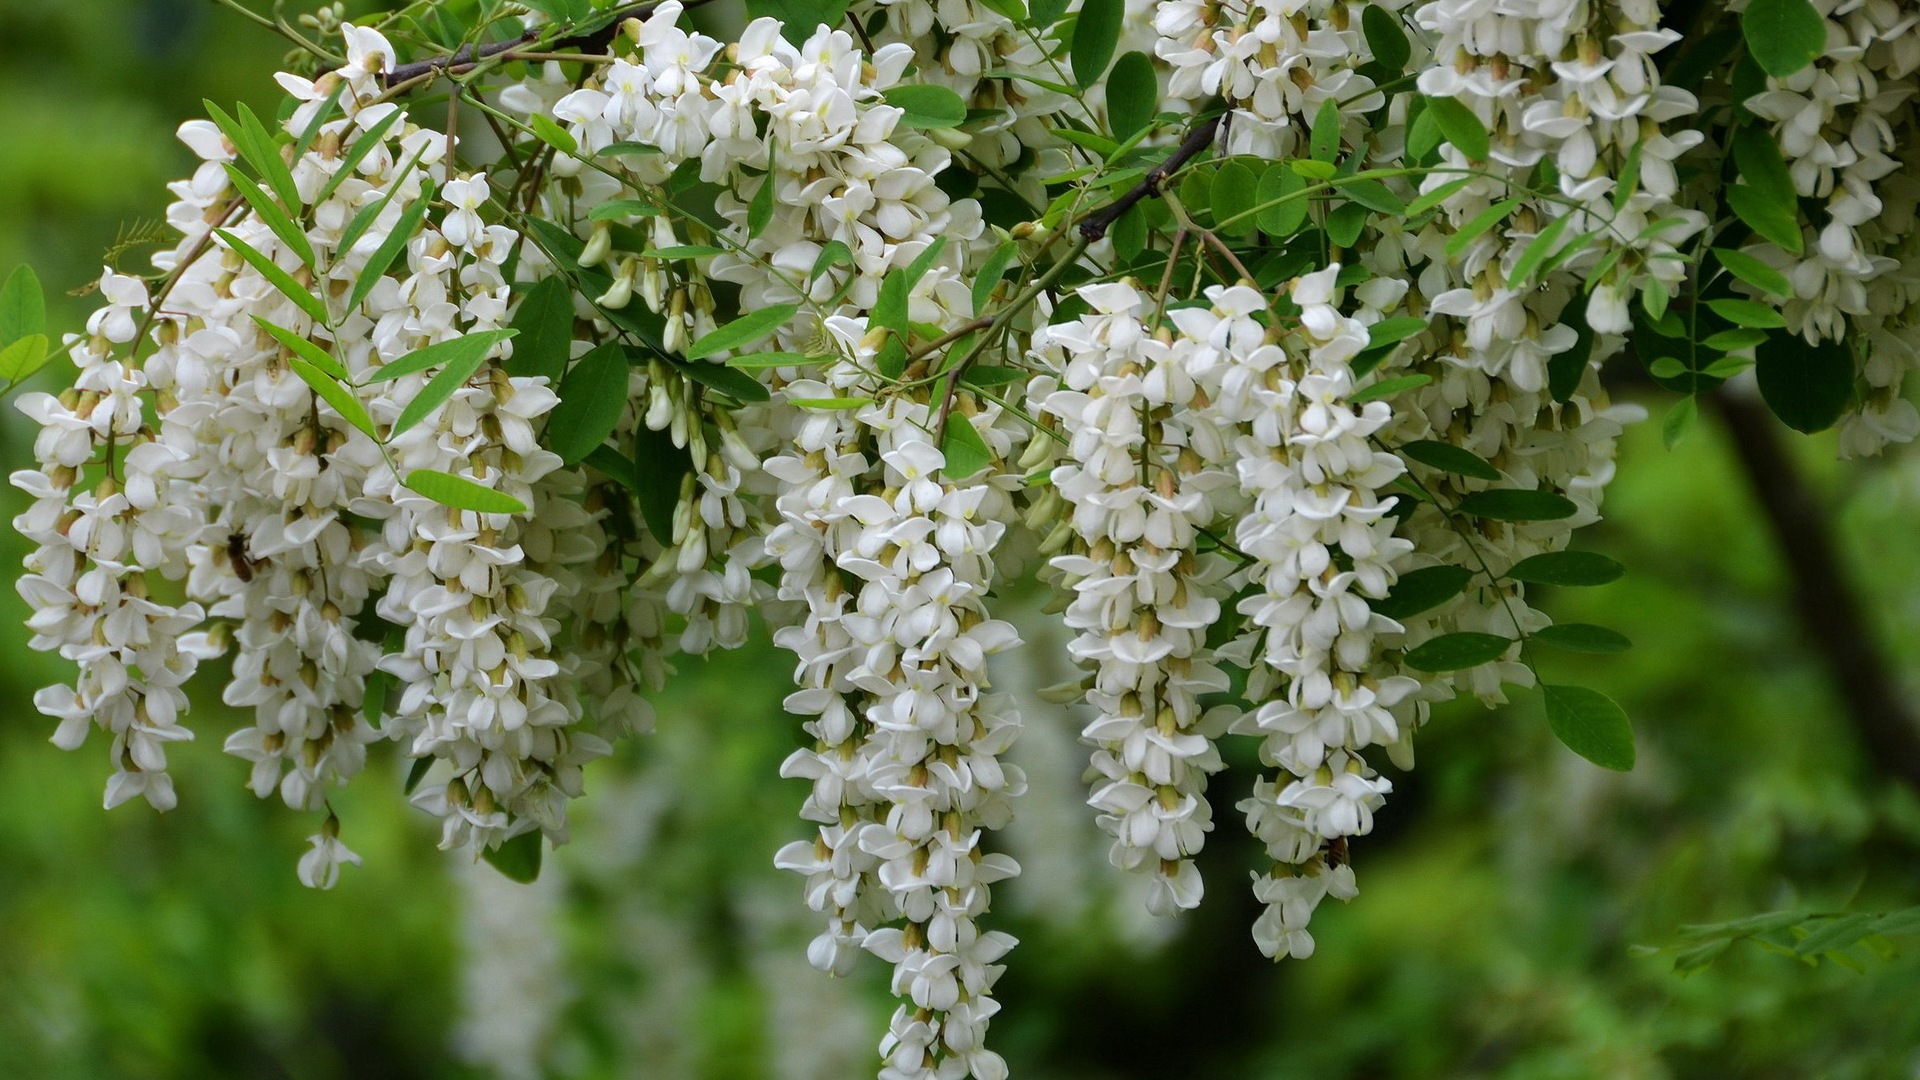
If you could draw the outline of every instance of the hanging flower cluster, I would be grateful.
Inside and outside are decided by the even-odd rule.
[[[1007,1066],[985,1041],[1009,936],[989,925],[992,887],[1020,870],[993,842],[1027,783],[1009,761],[1022,710],[991,687],[992,658],[1020,644],[993,597],[1036,565],[1072,635],[1091,812],[1158,915],[1197,907],[1223,746],[1247,737],[1265,772],[1237,808],[1268,854],[1253,939],[1268,956],[1308,957],[1319,902],[1356,896],[1353,862],[1435,702],[1539,687],[1556,736],[1601,766],[1630,768],[1633,736],[1619,707],[1591,689],[1537,682],[1535,647],[1611,652],[1626,640],[1604,627],[1552,624],[1527,586],[1604,584],[1620,566],[1567,545],[1598,513],[1619,432],[1640,410],[1609,402],[1600,366],[1629,356],[1679,399],[1665,430],[1681,438],[1702,395],[1746,375],[1790,427],[1840,427],[1849,454],[1920,435],[1920,413],[1899,394],[1920,309],[1912,262],[1919,14],[1905,6],[1769,0],[1691,10],[1684,28],[1656,4],[1558,0],[1527,6],[1230,0],[875,0],[826,4],[820,26],[757,17],[723,41],[681,4],[548,0],[406,64],[380,27],[339,26],[338,54],[280,82],[288,100],[272,124],[244,108],[180,128],[201,166],[170,189],[176,242],[145,275],[107,268],[98,312],[63,342],[73,384],[16,402],[39,429],[16,528],[35,545],[20,581],[36,648],[60,653],[79,673],[34,697],[69,750],[100,728],[111,741],[106,801],[176,805],[165,747],[190,737],[185,686],[203,660],[232,654],[224,700],[248,716],[225,749],[251,763],[250,788],[320,818],[298,876],[323,889],[358,861],[327,801],[387,741],[413,762],[406,789],[457,846],[524,878],[567,832],[587,764],[654,723],[645,695],[671,675],[671,658],[749,642],[757,618],[795,662],[789,709],[808,738],[780,773],[806,782],[805,835],[777,852],[823,925],[808,958],[844,975],[868,952],[891,964],[898,1006],[880,1048],[883,1078],[999,1078]],[[16,383],[50,355],[30,275],[0,289],[0,373]],[[408,109],[411,90],[445,82],[454,100],[438,129]]]

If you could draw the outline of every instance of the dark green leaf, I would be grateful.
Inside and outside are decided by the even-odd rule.
[[[1740,220],[1764,237],[1790,253],[1798,255],[1804,251],[1804,239],[1797,215],[1797,207],[1782,204],[1761,194],[1758,189],[1743,183],[1736,183],[1723,190],[1724,200]]]
[[[1256,190],[1256,201],[1260,208],[1256,219],[1260,230],[1276,238],[1290,237],[1304,225],[1309,211],[1309,199],[1299,194],[1305,189],[1305,180],[1285,163],[1274,163],[1263,172]]]
[[[884,92],[885,104],[904,110],[899,123],[904,127],[920,129],[952,128],[964,123],[967,118],[966,104],[954,91],[946,87],[933,84],[908,84],[894,87]]]
[[[975,364],[964,370],[961,375],[962,382],[969,385],[988,388],[1025,381],[1031,375],[1028,371],[1018,368]]]
[[[611,143],[595,152],[595,156],[606,157],[632,156],[639,157],[659,155],[662,151],[657,147],[630,141]]]
[[[1740,15],[1741,28],[1751,56],[1767,74],[1780,79],[1786,78],[1806,67],[1822,54],[1827,42],[1827,22],[1807,0],[1752,0]]]
[[[1494,204],[1485,209],[1460,228],[1458,232],[1446,242],[1445,249],[1449,258],[1458,259],[1477,238],[1510,216],[1523,202],[1523,198],[1515,197]]]
[[[1530,636],[1534,641],[1572,652],[1603,654],[1621,653],[1630,649],[1631,643],[1625,636],[1608,628],[1590,624],[1566,623],[1546,627]]]
[[[741,353],[725,361],[728,367],[748,371],[788,367],[797,367],[821,363],[826,357],[794,352]]]
[[[468,478],[437,470],[415,469],[406,475],[404,483],[407,488],[437,503],[451,508],[491,514],[525,514],[529,512],[526,504],[513,496],[482,485]]]
[[[1010,239],[1005,241],[992,252],[983,263],[976,274],[972,286],[972,310],[975,317],[983,315],[1006,272],[1018,259],[1018,243]]]
[[[1510,489],[1493,489],[1464,495],[1457,508],[1461,513],[1490,520],[1521,522],[1557,520],[1573,516],[1578,510],[1577,505],[1565,497],[1551,492]]]
[[[1549,393],[1555,401],[1563,403],[1569,401],[1582,382],[1589,368],[1594,338],[1585,316],[1585,301],[1577,297],[1562,310],[1560,322],[1576,330],[1575,342],[1566,350],[1551,357],[1548,363]]]
[[[1159,81],[1151,59],[1145,52],[1133,51],[1125,54],[1116,62],[1107,83],[1106,96],[1110,129],[1114,137],[1124,139],[1139,131],[1149,123],[1158,104]]]
[[[636,433],[634,459],[636,469],[634,480],[638,494],[636,499],[646,526],[660,544],[667,545],[672,542],[674,513],[679,502],[683,478],[693,470],[687,450],[674,446],[670,431],[654,431],[642,425]]]
[[[1069,48],[1069,56],[1073,77],[1082,91],[1096,84],[1104,74],[1117,46],[1125,18],[1125,0],[1083,0]]]
[[[1410,571],[1401,575],[1386,598],[1371,603],[1374,613],[1399,621],[1426,612],[1452,599],[1465,590],[1473,575],[1471,571],[1458,566],[1440,565]]]
[[[1251,168],[1236,159],[1224,163],[1215,175],[1210,192],[1210,205],[1218,231],[1233,235],[1241,235],[1252,231],[1253,223],[1251,212],[1256,204],[1256,191],[1258,180]]]
[[[251,109],[243,103],[236,109],[245,142],[237,144],[250,164],[259,172],[290,212],[302,206],[296,185],[286,162],[281,156],[279,145]]]
[[[1356,404],[1377,399],[1384,399],[1412,389],[1427,385],[1433,381],[1431,376],[1423,375],[1411,375],[1381,381],[1370,385],[1349,396],[1349,401]]]
[[[545,376],[551,384],[560,381],[570,358],[575,319],[574,296],[566,281],[557,275],[542,279],[527,291],[513,317],[511,325],[516,334],[513,354],[503,365],[511,376]]]
[[[1342,248],[1350,248],[1356,243],[1365,226],[1368,213],[1367,208],[1357,203],[1346,203],[1338,206],[1327,215],[1326,232],[1328,239],[1335,245]]]
[[[654,217],[660,214],[659,206],[643,200],[627,199],[608,201],[593,208],[588,215],[589,221],[602,221],[617,220],[630,217]]]
[[[736,351],[765,337],[792,319],[799,308],[794,304],[784,304],[760,309],[743,315],[696,340],[686,351],[687,360],[698,360],[724,352]]]
[[[1496,481],[1502,478],[1501,472],[1480,456],[1453,444],[1435,440],[1418,440],[1402,445],[1399,449],[1400,453],[1412,460],[1444,472],[1485,480]]]
[[[410,768],[404,784],[403,793],[410,795],[424,778],[438,759],[431,756],[416,758]],[[386,675],[386,672],[376,672],[376,675]]]
[[[949,416],[947,426],[943,435],[941,449],[946,459],[942,473],[948,481],[957,482],[967,479],[990,465],[993,459],[991,452],[969,419],[956,413]]]
[[[618,424],[628,405],[628,380],[631,369],[623,349],[617,342],[608,342],[597,347],[579,359],[567,373],[559,391],[560,400],[551,413],[545,429],[549,448],[570,466],[583,460],[604,442]]]
[[[1635,749],[1630,722],[1621,707],[1604,694],[1584,687],[1542,684],[1548,722],[1554,735],[1567,747],[1596,765],[1618,771],[1630,771],[1634,764]]]
[[[771,397],[768,388],[745,371],[729,366],[698,361],[688,362],[676,361],[675,366],[683,375],[697,383],[728,395],[738,401],[745,403],[768,401]]]
[[[1563,586],[1598,586],[1610,583],[1624,574],[1625,568],[1618,562],[1599,553],[1586,551],[1561,551],[1540,554],[1522,560],[1509,569],[1505,576],[1511,579],[1530,583]]]
[[[1499,659],[1515,644],[1514,640],[1496,635],[1477,632],[1457,632],[1436,637],[1408,651],[1405,657],[1406,664],[1417,670],[1432,672],[1460,670],[1479,666]]]
[[[1330,96],[1323,100],[1316,113],[1310,129],[1309,148],[1313,161],[1330,164],[1336,160],[1341,144],[1341,114],[1336,100]]]
[[[774,205],[774,191],[777,184],[777,175],[774,168],[774,142],[768,141],[768,168],[749,205],[747,220],[749,238],[758,238],[772,220]]]
[[[482,857],[504,876],[517,883],[528,884],[536,880],[540,873],[543,850],[541,832],[534,830],[509,839],[497,847],[485,850]]]
[[[804,44],[820,26],[837,26],[845,19],[849,5],[848,0],[748,0],[746,5],[749,18],[772,17],[781,20],[783,37],[796,46]]]
[[[1831,342],[1811,346],[1795,335],[1775,334],[1757,348],[1755,373],[1762,397],[1777,417],[1791,428],[1809,434],[1833,426],[1852,399],[1855,371],[1852,353],[1847,344]]]
[[[1411,57],[1411,45],[1397,15],[1375,4],[1369,4],[1362,12],[1362,28],[1364,37],[1375,60],[1396,73],[1404,71]]]
[[[1715,247],[1713,254],[1722,266],[1736,278],[1764,292],[1783,297],[1792,296],[1791,285],[1784,273],[1754,256],[1743,251]]]
[[[1375,211],[1398,216],[1404,214],[1406,207],[1383,183],[1370,179],[1354,179],[1339,184],[1339,191],[1353,202]]]

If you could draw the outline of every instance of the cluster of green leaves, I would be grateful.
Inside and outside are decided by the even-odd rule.
[[[1747,941],[1766,951],[1816,965],[1823,959],[1860,971],[1860,960],[1850,951],[1859,947],[1885,960],[1896,954],[1891,938],[1920,934],[1920,905],[1888,913],[1802,912],[1788,911],[1765,913],[1717,923],[1680,926],[1678,933],[1682,942],[1665,946],[1635,946],[1635,956],[1673,955],[1673,969],[1685,975],[1707,967],[1738,943]]]

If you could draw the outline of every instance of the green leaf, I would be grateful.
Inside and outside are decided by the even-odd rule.
[[[1215,175],[1210,191],[1210,205],[1218,231],[1234,235],[1242,235],[1251,232],[1254,224],[1251,212],[1256,204],[1258,179],[1251,168],[1235,158],[1223,164]]]
[[[981,436],[967,417],[955,414],[949,416],[941,447],[946,460],[942,473],[949,481],[957,482],[967,479],[992,464],[993,456]]]
[[[322,326],[328,324],[327,310],[323,302],[309,291],[296,283],[290,274],[230,231],[222,229],[215,232],[230,248],[238,253],[279,292]]]
[[[623,141],[610,144],[595,152],[596,157],[611,157],[632,156],[636,157],[655,156],[663,153],[658,147],[631,141]]]
[[[1502,478],[1501,472],[1480,456],[1453,444],[1435,440],[1418,440],[1402,445],[1399,449],[1400,453],[1412,460],[1447,473],[1497,482]]]
[[[748,371],[806,366],[820,363],[830,358],[795,352],[742,353],[726,360],[727,367]]]
[[[1349,396],[1348,402],[1358,404],[1377,399],[1384,399],[1412,389],[1427,385],[1433,381],[1431,376],[1423,375],[1412,375],[1380,381],[1360,390]]]
[[[736,351],[765,337],[792,319],[799,307],[794,304],[784,304],[760,309],[741,316],[696,340],[685,352],[688,360],[699,360],[719,353]]]
[[[1824,50],[1828,35],[1826,19],[1806,0],[1752,0],[1740,16],[1741,27],[1750,55],[1768,75],[1781,79],[1789,77],[1812,63]]]
[[[30,334],[16,339],[0,349],[0,379],[4,379],[10,384],[16,384],[43,366],[48,358],[48,338],[43,334]]]
[[[431,756],[416,758],[410,767],[404,783],[403,794],[410,795],[424,778],[438,759]],[[375,676],[384,676],[389,674],[383,671],[376,671]],[[371,679],[368,686],[371,690]]]
[[[1343,203],[1327,214],[1326,235],[1336,247],[1349,248],[1356,244],[1360,235],[1364,229],[1368,212],[1366,208],[1355,203]]]
[[[1729,379],[1743,372],[1754,363],[1753,359],[1736,356],[1725,356],[1717,360],[1702,370],[1702,374],[1719,379]]]
[[[748,0],[746,5],[749,18],[773,17],[782,21],[782,35],[791,43],[797,46],[804,44],[820,26],[838,26],[846,16],[849,5],[848,0]]]
[[[469,510],[479,513],[525,515],[530,511],[523,502],[509,494],[492,489],[467,478],[438,470],[415,469],[407,474],[403,482],[407,488],[437,503],[454,509]]]
[[[1508,282],[1510,288],[1521,288],[1554,250],[1572,222],[1572,215],[1557,218],[1540,231],[1528,244],[1510,272]]]
[[[754,377],[732,366],[701,362],[674,361],[674,367],[686,377],[697,383],[726,394],[743,403],[770,401],[770,391]]]
[[[1785,328],[1786,324],[1784,317],[1773,307],[1753,300],[1735,299],[1716,299],[1707,301],[1707,306],[1717,314],[1738,326],[1759,329]]]
[[[808,276],[808,283],[817,281],[830,270],[840,265],[851,265],[854,261],[851,249],[843,241],[833,240],[822,247]]]
[[[574,297],[568,283],[557,275],[540,280],[524,295],[510,323],[516,335],[514,353],[503,365],[510,376],[545,376],[551,385],[560,381],[570,359],[575,320]]]
[[[987,388],[1025,381],[1029,378],[1031,373],[1021,368],[975,364],[965,369],[961,374],[961,381],[968,385]]]
[[[1442,140],[1442,133],[1436,118],[1432,111],[1422,106],[1409,123],[1406,141],[1406,159],[1412,162],[1425,162],[1436,151]],[[1462,183],[1473,179],[1467,177]],[[1425,99],[1415,99],[1417,103]]]
[[[1330,96],[1323,100],[1317,110],[1310,129],[1309,144],[1310,155],[1314,161],[1329,164],[1335,161],[1341,145],[1341,114],[1336,100]]]
[[[924,250],[919,253],[907,267],[904,279],[904,287],[909,293],[935,265],[947,242],[947,237],[943,235],[936,237]]]
[[[758,238],[772,220],[774,205],[774,190],[777,183],[774,165],[774,142],[769,140],[767,170],[749,205],[747,219],[749,238]]]
[[[790,398],[787,403],[795,407],[822,410],[846,410],[862,408],[872,404],[875,400],[870,397],[836,397],[832,398]]]
[[[0,288],[0,346],[8,345],[30,336],[43,334],[45,330],[45,307],[43,290],[36,273],[29,266],[22,264],[14,269]]]
[[[1556,520],[1571,517],[1579,511],[1577,505],[1562,495],[1544,491],[1512,489],[1492,489],[1468,494],[1462,497],[1457,508],[1461,513],[1489,520],[1520,522]]]
[[[406,115],[405,110],[396,108],[389,113],[360,135],[342,154],[337,169],[321,189],[314,202],[316,206],[325,203],[345,180],[353,176],[358,166],[372,150],[381,145],[385,134]]]
[[[1081,90],[1089,89],[1104,75],[1118,43],[1125,17],[1125,0],[1084,0],[1078,15],[1069,49],[1069,58],[1075,82]]]
[[[1874,925],[1877,915],[1869,913],[1852,913],[1828,920],[1795,944],[1794,951],[1803,956],[1814,956],[1851,947],[1869,934],[1876,932]]]
[[[1416,217],[1436,207],[1467,187],[1476,178],[1468,176],[1448,182],[1417,197],[1407,208],[1408,217]]]
[[[425,151],[422,147],[403,167],[400,172],[388,186],[384,195],[377,201],[362,208],[348,223],[335,247],[335,252],[343,254],[352,249],[358,241],[377,219],[391,201],[400,193],[404,181]]]
[[[1450,565],[1440,565],[1415,570],[1402,574],[1385,598],[1372,602],[1373,612],[1398,622],[1432,609],[1454,598],[1464,591],[1473,576],[1472,572],[1464,568]]]
[[[656,217],[662,212],[656,204],[642,200],[631,199],[609,200],[593,208],[588,215],[589,221],[600,221],[616,220],[631,217]]]
[[[1631,648],[1631,642],[1623,635],[1608,628],[1590,624],[1566,623],[1547,627],[1531,635],[1531,640],[1567,651],[1594,654],[1612,654],[1626,651]]]
[[[370,259],[357,279],[347,307],[349,313],[357,309],[419,229],[426,216],[433,194],[433,186],[429,181],[421,191],[418,199],[403,212],[393,231],[388,235]]]
[[[1424,332],[1430,325],[1429,320],[1416,317],[1396,317],[1382,320],[1368,326],[1368,350],[1385,345],[1395,344]]]
[[[1664,356],[1656,359],[1648,365],[1649,373],[1660,379],[1670,379],[1677,378],[1686,373],[1687,369],[1679,359],[1669,356]]]
[[[486,357],[502,342],[514,336],[516,331],[508,329],[477,332],[446,340],[413,351],[380,366],[365,379],[368,384],[382,382],[437,367],[457,369],[463,372],[458,381],[463,382],[477,370]]]
[[[1720,265],[1736,278],[1764,292],[1783,297],[1790,297],[1792,293],[1791,283],[1782,272],[1754,256],[1743,251],[1723,248],[1714,248],[1713,253]]]
[[[1851,350],[1843,343],[1826,342],[1814,347],[1795,335],[1775,334],[1757,348],[1755,373],[1761,395],[1775,415],[1792,429],[1809,434],[1826,429],[1836,422],[1852,398],[1855,369]]]
[[[1730,329],[1713,334],[1700,343],[1707,348],[1723,352],[1728,352],[1755,347],[1768,339],[1770,335],[1760,329]]]
[[[1616,580],[1624,574],[1625,568],[1618,562],[1599,553],[1584,551],[1560,551],[1536,555],[1517,562],[1504,576],[1510,579],[1530,583],[1563,586],[1601,586]]]
[[[1395,73],[1404,71],[1411,57],[1411,44],[1398,16],[1375,4],[1369,4],[1362,12],[1362,28],[1364,37],[1375,60]]]
[[[584,355],[567,373],[559,391],[560,400],[551,413],[545,430],[549,447],[568,466],[577,464],[602,445],[617,425],[628,405],[628,379],[631,368],[622,347],[616,342],[606,342]]]
[[[725,255],[728,249],[710,244],[676,244],[671,247],[649,248],[639,254],[650,259],[664,259],[669,262],[678,262],[684,259],[709,259],[716,255]]]
[[[1260,207],[1256,220],[1260,230],[1272,237],[1281,238],[1292,236],[1305,224],[1309,210],[1308,199],[1296,196],[1305,189],[1305,180],[1285,163],[1274,163],[1263,172],[1256,190],[1256,202]]]
[[[540,140],[555,149],[569,156],[579,156],[579,144],[574,135],[551,118],[541,113],[533,113],[529,120],[529,125]]]
[[[1426,101],[1426,114],[1432,116],[1443,137],[1471,161],[1486,161],[1490,154],[1490,141],[1485,125],[1471,109],[1454,98],[1427,96]]]
[[[1796,208],[1789,208],[1769,199],[1753,187],[1739,182],[1723,189],[1723,198],[1739,219],[1765,238],[1790,253],[1800,255],[1804,250],[1804,240]]]
[[[1471,668],[1500,659],[1517,642],[1506,637],[1478,632],[1457,632],[1436,637],[1408,651],[1404,660],[1409,667],[1428,672],[1443,672]]]
[[[1338,174],[1338,168],[1332,162],[1308,159],[1294,159],[1286,163],[1290,169],[1303,178],[1320,181],[1333,180]]]
[[[347,384],[353,381],[349,372],[332,356],[313,342],[301,335],[275,325],[254,314],[251,319],[262,329],[291,352],[334,380]]]
[[[1493,204],[1482,211],[1467,223],[1446,242],[1445,249],[1449,259],[1458,259],[1475,240],[1511,215],[1525,201],[1518,196]]]
[[[1037,29],[1048,29],[1064,15],[1069,4],[1069,0],[1030,0],[1028,5],[1031,24]]]
[[[485,348],[470,347],[451,354],[445,365],[405,407],[391,429],[390,438],[397,437],[423,420],[448,400],[479,370],[494,342],[488,342]],[[402,359],[407,361],[420,354],[416,353]],[[470,337],[484,337],[487,335],[470,335]],[[467,337],[455,341],[465,342]]]
[[[380,442],[374,423],[363,405],[350,389],[306,361],[296,357],[289,360],[290,368],[351,425],[375,441]]]
[[[1602,693],[1584,687],[1542,684],[1548,722],[1554,735],[1572,751],[1601,767],[1618,771],[1630,771],[1634,764],[1635,749],[1630,722],[1621,707]]]
[[[1662,438],[1664,446],[1671,451],[1696,423],[1698,415],[1698,400],[1693,394],[1676,401],[1662,421]]]
[[[1106,96],[1110,131],[1115,137],[1124,139],[1143,129],[1150,122],[1158,103],[1159,81],[1151,59],[1145,52],[1131,51],[1122,56],[1115,64],[1107,81]]]
[[[995,290],[1002,280],[1006,272],[1018,258],[1018,243],[1010,239],[1005,241],[992,252],[982,264],[974,278],[972,286],[972,313],[977,317],[982,315],[992,299]]]
[[[1551,357],[1548,363],[1549,390],[1553,400],[1563,403],[1569,401],[1580,385],[1588,370],[1595,336],[1587,323],[1584,301],[1577,297],[1563,308],[1560,317],[1561,323],[1576,329],[1575,342],[1566,350]]]
[[[245,142],[236,144],[248,161],[259,172],[290,212],[302,206],[296,185],[286,162],[281,156],[278,143],[248,106],[242,102],[237,108],[239,123]]]
[[[247,203],[254,213],[307,268],[312,269],[316,266],[315,252],[308,237],[276,203],[250,179],[231,163],[226,163],[224,167],[235,190]]]
[[[1406,206],[1385,185],[1375,180],[1362,178],[1348,180],[1338,185],[1340,192],[1352,201],[1377,212],[1399,216],[1405,214]]]
[[[674,446],[670,430],[654,431],[642,425],[636,433],[634,454],[635,470],[633,477],[637,492],[636,500],[648,529],[662,545],[670,544],[673,532],[673,518],[679,502],[683,478],[693,471],[687,450]]]
[[[485,850],[482,857],[504,876],[520,884],[530,884],[538,878],[541,867],[543,850],[541,833],[536,830],[513,837],[497,847]]]
[[[899,123],[906,128],[925,129],[954,128],[964,123],[967,117],[966,104],[954,91],[946,87],[932,84],[911,84],[893,87],[883,93],[885,104],[904,110]]]
[[[292,155],[295,160],[299,160],[315,142],[324,126],[337,110],[339,101],[348,87],[346,80],[339,80],[322,104],[315,112],[305,128],[294,142]]]

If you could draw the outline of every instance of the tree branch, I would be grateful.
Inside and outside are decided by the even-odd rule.
[[[1820,657],[1872,766],[1920,792],[1920,721],[1908,707],[1896,677],[1888,665],[1826,527],[1830,515],[1782,447],[1777,421],[1753,398],[1724,390],[1710,396],[1726,425],[1750,485],[1770,525],[1793,582],[1793,602],[1804,636]]]
[[[390,87],[421,76],[439,72],[460,73],[483,61],[504,55],[507,60],[519,59],[518,50],[539,40],[547,27],[528,30],[514,39],[475,46],[463,46],[450,55],[399,65],[382,76],[383,85]],[[538,58],[542,60],[554,59],[548,54],[558,50],[605,48],[618,35],[620,26],[628,17],[644,17],[653,13],[662,0],[632,4],[609,11],[611,19],[605,26],[591,32],[557,39],[538,50]],[[684,6],[689,9],[708,3],[713,0],[684,0]]]
[[[1105,236],[1110,227],[1134,205],[1149,196],[1157,196],[1165,179],[1195,156],[1212,145],[1226,114],[1221,113],[1193,128],[1170,156],[1147,173],[1138,184],[1112,203],[1087,217],[1080,223],[1079,230],[1088,243],[1097,242]]]

